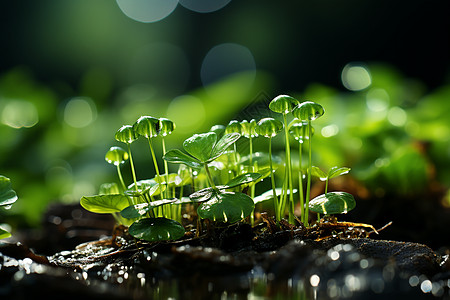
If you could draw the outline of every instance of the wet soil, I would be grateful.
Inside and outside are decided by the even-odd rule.
[[[254,227],[242,222],[231,226],[207,226],[198,237],[193,229],[181,240],[174,242],[149,243],[135,240],[127,234],[126,228],[119,227],[109,236],[80,244],[62,251],[58,250],[48,255],[38,255],[22,244],[4,244],[0,249],[0,295],[14,299],[27,299],[31,297],[44,297],[49,299],[261,299],[378,299],[385,297],[392,299],[450,299],[450,269],[449,250],[434,251],[424,244],[380,239],[384,234],[374,235],[369,228],[345,226],[337,231],[337,225],[328,224],[308,230],[299,225],[294,227],[285,224],[280,227],[273,227],[275,223],[266,217],[265,221]],[[82,239],[89,239],[90,233],[78,223]]]

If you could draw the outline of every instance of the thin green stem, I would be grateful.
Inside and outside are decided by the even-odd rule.
[[[272,139],[270,136],[269,141],[269,162],[272,188],[273,193],[275,212],[275,216],[278,223],[281,219],[281,216],[279,211],[279,207],[278,198],[276,194],[276,189],[275,178],[273,169],[272,154]]]
[[[158,165],[157,162],[154,150],[152,145],[152,141],[151,138],[148,138],[149,143],[149,147],[150,149],[153,162],[155,170],[158,180],[158,184],[161,185],[162,185],[161,178]],[[164,194],[161,190],[161,198],[164,198]],[[162,188],[161,189],[162,191]]]
[[[283,114],[283,118],[285,131],[286,162],[287,173],[287,177],[288,183],[286,187],[286,193],[288,188],[289,188],[289,221],[290,225],[295,223],[294,212],[295,205],[293,197],[292,177],[291,162],[290,149],[289,138],[289,134],[286,114]]]
[[[300,204],[301,216],[301,220],[304,224],[304,209],[305,211],[304,204],[304,198],[303,183],[303,179],[302,160],[302,140],[299,144],[299,186]]]
[[[136,192],[138,192],[137,180],[136,177],[134,165],[132,156],[131,152],[131,148],[130,144],[127,144],[128,148],[128,151],[130,159],[130,163],[132,172],[133,180],[135,187]]]
[[[237,148],[236,143],[233,143],[234,157],[234,163],[235,175],[236,177],[239,173],[238,162],[237,152]]]
[[[211,186],[212,187],[215,189],[216,189],[216,187],[213,180],[209,170],[208,164],[206,162],[204,165],[207,176]]]
[[[325,194],[327,194],[328,186],[328,181],[329,179],[328,176],[325,182]]]
[[[126,190],[126,188],[121,172],[119,163],[117,166],[116,164],[118,176],[121,184],[124,191]]]
[[[165,160],[164,160],[164,168],[166,180],[166,188],[167,190],[169,179],[168,162]],[[162,146],[163,156],[166,152],[166,146],[164,137],[162,137]]]
[[[308,172],[306,197],[304,226],[309,227],[308,219],[309,209],[310,189],[311,183],[311,179],[312,159],[312,148],[311,143],[312,145],[311,125],[311,122],[309,119],[308,124],[308,140],[309,144],[308,157]]]

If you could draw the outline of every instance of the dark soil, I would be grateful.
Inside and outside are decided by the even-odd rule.
[[[95,219],[95,229],[82,222],[67,224],[72,231],[69,241],[72,250],[46,249],[39,244],[43,252],[33,251],[22,245],[6,244],[0,248],[0,295],[6,299],[28,299],[32,297],[42,297],[53,299],[248,299],[379,299],[384,296],[393,299],[450,299],[450,262],[448,249],[437,253],[424,244],[376,239],[383,236],[383,232],[376,236],[369,228],[338,227],[329,224],[309,230],[301,226],[292,227],[287,224],[277,227],[267,218],[260,225],[253,227],[244,223],[219,227],[205,224],[203,233],[197,238],[195,231],[189,232],[181,241],[153,243],[136,241],[127,234],[126,229],[118,227],[112,236],[80,244],[84,240],[91,240],[94,235],[107,230],[109,219]],[[67,236],[68,229],[57,219],[52,230],[52,238],[59,246],[68,244],[59,235]],[[82,221],[86,217],[75,214]],[[46,251],[49,255],[35,255]],[[98,224],[105,227],[99,229]]]

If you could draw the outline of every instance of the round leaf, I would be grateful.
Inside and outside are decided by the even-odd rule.
[[[176,126],[175,125],[172,121],[166,118],[160,118],[159,121],[159,126],[160,132],[159,130],[159,135],[163,136],[163,137],[168,135],[172,133]]]
[[[301,143],[305,142],[304,141],[309,139],[308,124],[307,122],[295,120],[289,125],[289,132],[295,139]],[[311,127],[311,137],[314,133],[314,129],[315,128]]]
[[[165,218],[144,218],[133,223],[129,228],[129,233],[136,238],[141,239],[152,242],[164,241],[169,240],[175,240],[180,238],[184,236],[185,230],[183,226],[179,223],[173,220]]]
[[[214,146],[217,140],[217,135],[213,132],[207,132],[209,133],[195,134],[183,142],[183,147],[189,154],[198,159],[201,163],[205,163],[209,160]]]
[[[280,95],[275,98],[269,103],[269,107],[272,111],[283,114],[287,114],[293,110],[296,106],[298,104],[298,100],[294,98],[287,95]]]
[[[128,153],[123,149],[120,147],[111,147],[105,156],[105,160],[110,164],[112,164],[116,166],[124,163],[129,157]]]
[[[236,120],[231,120],[227,126],[226,126],[225,130],[225,134],[232,133],[237,133],[241,134],[242,132],[241,123]]]
[[[328,173],[328,178],[332,178],[349,173],[349,172],[351,169],[352,168],[345,167],[337,168],[339,167],[334,167],[330,169]]]
[[[116,140],[127,144],[130,144],[135,141],[138,137],[138,136],[133,129],[133,126],[129,125],[124,125],[116,132],[115,137]]]
[[[12,188],[10,179],[4,176],[0,175],[0,206],[8,206],[12,204],[17,201],[18,198],[16,193]]]
[[[157,137],[159,132],[160,126],[160,120],[156,118],[149,116],[141,116],[136,122],[133,126],[133,128],[136,134],[143,136],[148,139],[151,138]]]
[[[314,102],[308,101],[307,101],[300,104],[294,109],[293,113],[294,117],[303,121],[311,121],[315,120],[320,117],[324,114],[324,110],[322,106],[319,104]]]
[[[222,192],[217,194],[216,194],[208,201],[201,204],[197,210],[198,214],[201,218],[205,218],[209,219],[213,221],[234,223],[241,220],[251,214],[254,208],[254,203],[252,199],[247,195],[243,193],[227,192]]]
[[[259,136],[258,135],[255,129],[257,124],[255,120],[253,118],[249,123],[247,120],[243,120],[240,124],[241,124],[241,134],[246,138],[255,137]]]
[[[157,195],[158,194],[165,190],[165,186],[164,185],[160,185],[159,183],[152,179],[143,179],[145,180],[141,180],[137,181],[137,192],[134,183],[128,186],[128,190],[124,192],[126,193],[125,194],[132,196],[138,197],[142,195],[147,193],[151,196]]]
[[[162,199],[164,200],[159,200],[148,203],[142,203],[134,205],[129,206],[125,208],[120,212],[121,216],[125,218],[130,219],[138,218],[146,214],[151,210],[154,208],[162,205],[174,203],[177,199]]]
[[[328,192],[330,193],[320,195],[320,196],[316,197],[309,202],[309,209],[314,212],[324,214],[337,214],[346,213],[354,208],[356,204],[354,197],[350,194],[345,192]]]
[[[82,207],[89,211],[96,213],[113,213],[121,211],[129,205],[129,198],[124,195],[97,195],[93,196],[86,196],[81,198],[80,203]]]
[[[282,122],[273,118],[262,118],[257,124],[256,129],[255,129],[258,134],[267,138],[271,138],[276,136],[283,128],[283,126]]]

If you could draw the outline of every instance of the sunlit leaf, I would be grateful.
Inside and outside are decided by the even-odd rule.
[[[202,163],[207,162],[210,158],[215,144],[217,140],[217,135],[213,132],[207,132],[209,133],[195,134],[183,142],[183,146],[184,150],[194,157],[198,159]]]
[[[116,140],[127,144],[130,144],[135,141],[138,137],[138,136],[133,129],[133,126],[129,125],[124,125],[116,132],[115,137]]]
[[[0,227],[0,239],[2,239],[10,237],[12,235],[7,231],[5,230]]]
[[[210,200],[201,204],[197,211],[199,216],[213,221],[234,223],[243,219],[252,213],[254,206],[253,200],[247,195],[243,193],[227,192],[215,193]]]
[[[217,193],[217,190],[213,189],[212,187],[208,187],[195,192],[189,195],[189,199],[190,198],[192,202],[202,202],[210,200],[213,196],[213,195]]]
[[[136,122],[133,126],[133,128],[134,132],[138,135],[144,136],[146,138],[152,138],[157,137],[159,132],[160,120],[156,118],[149,116],[141,116]]]
[[[292,111],[297,104],[298,104],[298,100],[294,98],[287,95],[280,95],[276,97],[269,103],[269,108],[274,112],[280,113],[283,114],[287,114]]]
[[[294,117],[300,120],[305,121],[311,121],[315,120],[320,117],[324,114],[324,110],[322,106],[319,104],[314,102],[308,101],[301,103],[293,110],[293,113]]]
[[[237,133],[241,134],[242,130],[241,123],[236,120],[231,120],[227,126],[226,126],[225,130],[225,134],[233,133]]]
[[[227,151],[228,147],[229,147],[240,138],[240,134],[238,133],[230,133],[226,134],[215,144],[210,156],[207,161],[211,161],[215,159]]]
[[[137,189],[135,188],[135,184],[133,183],[128,186],[128,190],[124,192],[126,193],[125,194],[132,196],[140,196],[146,194],[150,195],[151,196],[157,195],[159,194],[166,189],[165,185],[160,184],[153,179],[145,179],[137,181]]]
[[[120,213],[124,218],[131,219],[138,218],[146,214],[151,210],[156,207],[163,205],[170,204],[174,203],[178,199],[162,199],[164,200],[159,200],[148,203],[142,203],[134,205],[129,206],[123,209]]]
[[[319,168],[315,166],[312,166],[311,169],[311,175],[317,177],[322,181],[326,181],[328,179],[328,175],[323,171]]]
[[[197,169],[202,168],[203,166],[199,161],[199,160],[185,153],[178,149],[172,149],[165,153],[163,157],[163,159],[171,163],[179,163],[184,164],[192,168]]]
[[[120,194],[120,190],[118,185],[116,185],[118,184],[114,182],[112,183],[102,183],[99,189],[99,195],[105,195]]]
[[[283,128],[283,123],[280,121],[273,118],[263,118],[258,122],[256,127],[255,129],[258,134],[267,138],[271,138],[276,136]]]
[[[324,214],[339,214],[346,213],[354,208],[356,204],[354,197],[350,194],[345,192],[329,192],[329,193],[318,196],[313,199],[309,202],[309,209],[314,212]]]
[[[168,135],[171,134],[176,127],[174,123],[170,120],[166,118],[160,118],[159,121],[159,135],[163,136],[163,137]]]
[[[17,201],[18,198],[16,193],[12,188],[12,187],[10,179],[4,176],[0,175],[0,206],[8,206],[12,204]]]
[[[342,175],[346,174],[350,172],[351,168],[345,167],[339,167],[341,168],[336,167],[332,167],[329,171],[328,174],[328,178],[330,179]]]
[[[96,213],[111,213],[120,212],[129,205],[129,198],[124,195],[97,195],[93,196],[85,196],[81,198],[80,203],[82,207],[89,211]]]
[[[267,191],[258,196],[254,197],[255,198],[253,200],[255,204],[273,199],[273,190],[271,189]],[[280,196],[282,192],[282,188],[276,188],[275,191],[277,196]],[[298,191],[297,189],[293,189],[293,190],[294,195]],[[289,195],[290,194],[290,190],[287,190],[287,194]]]
[[[141,239],[152,242],[162,241],[169,240],[175,240],[180,238],[184,236],[185,230],[183,226],[179,223],[173,220],[165,218],[145,218],[139,220],[135,222],[130,226],[128,230],[131,235],[136,238]]]
[[[105,160],[110,164],[116,165],[116,166],[124,163],[129,157],[128,153],[123,149],[120,147],[111,147],[105,156]]]
[[[243,184],[249,183],[258,179],[261,177],[261,174],[257,173],[245,173],[247,174],[242,174],[230,180],[226,185],[228,188],[232,188]]]

